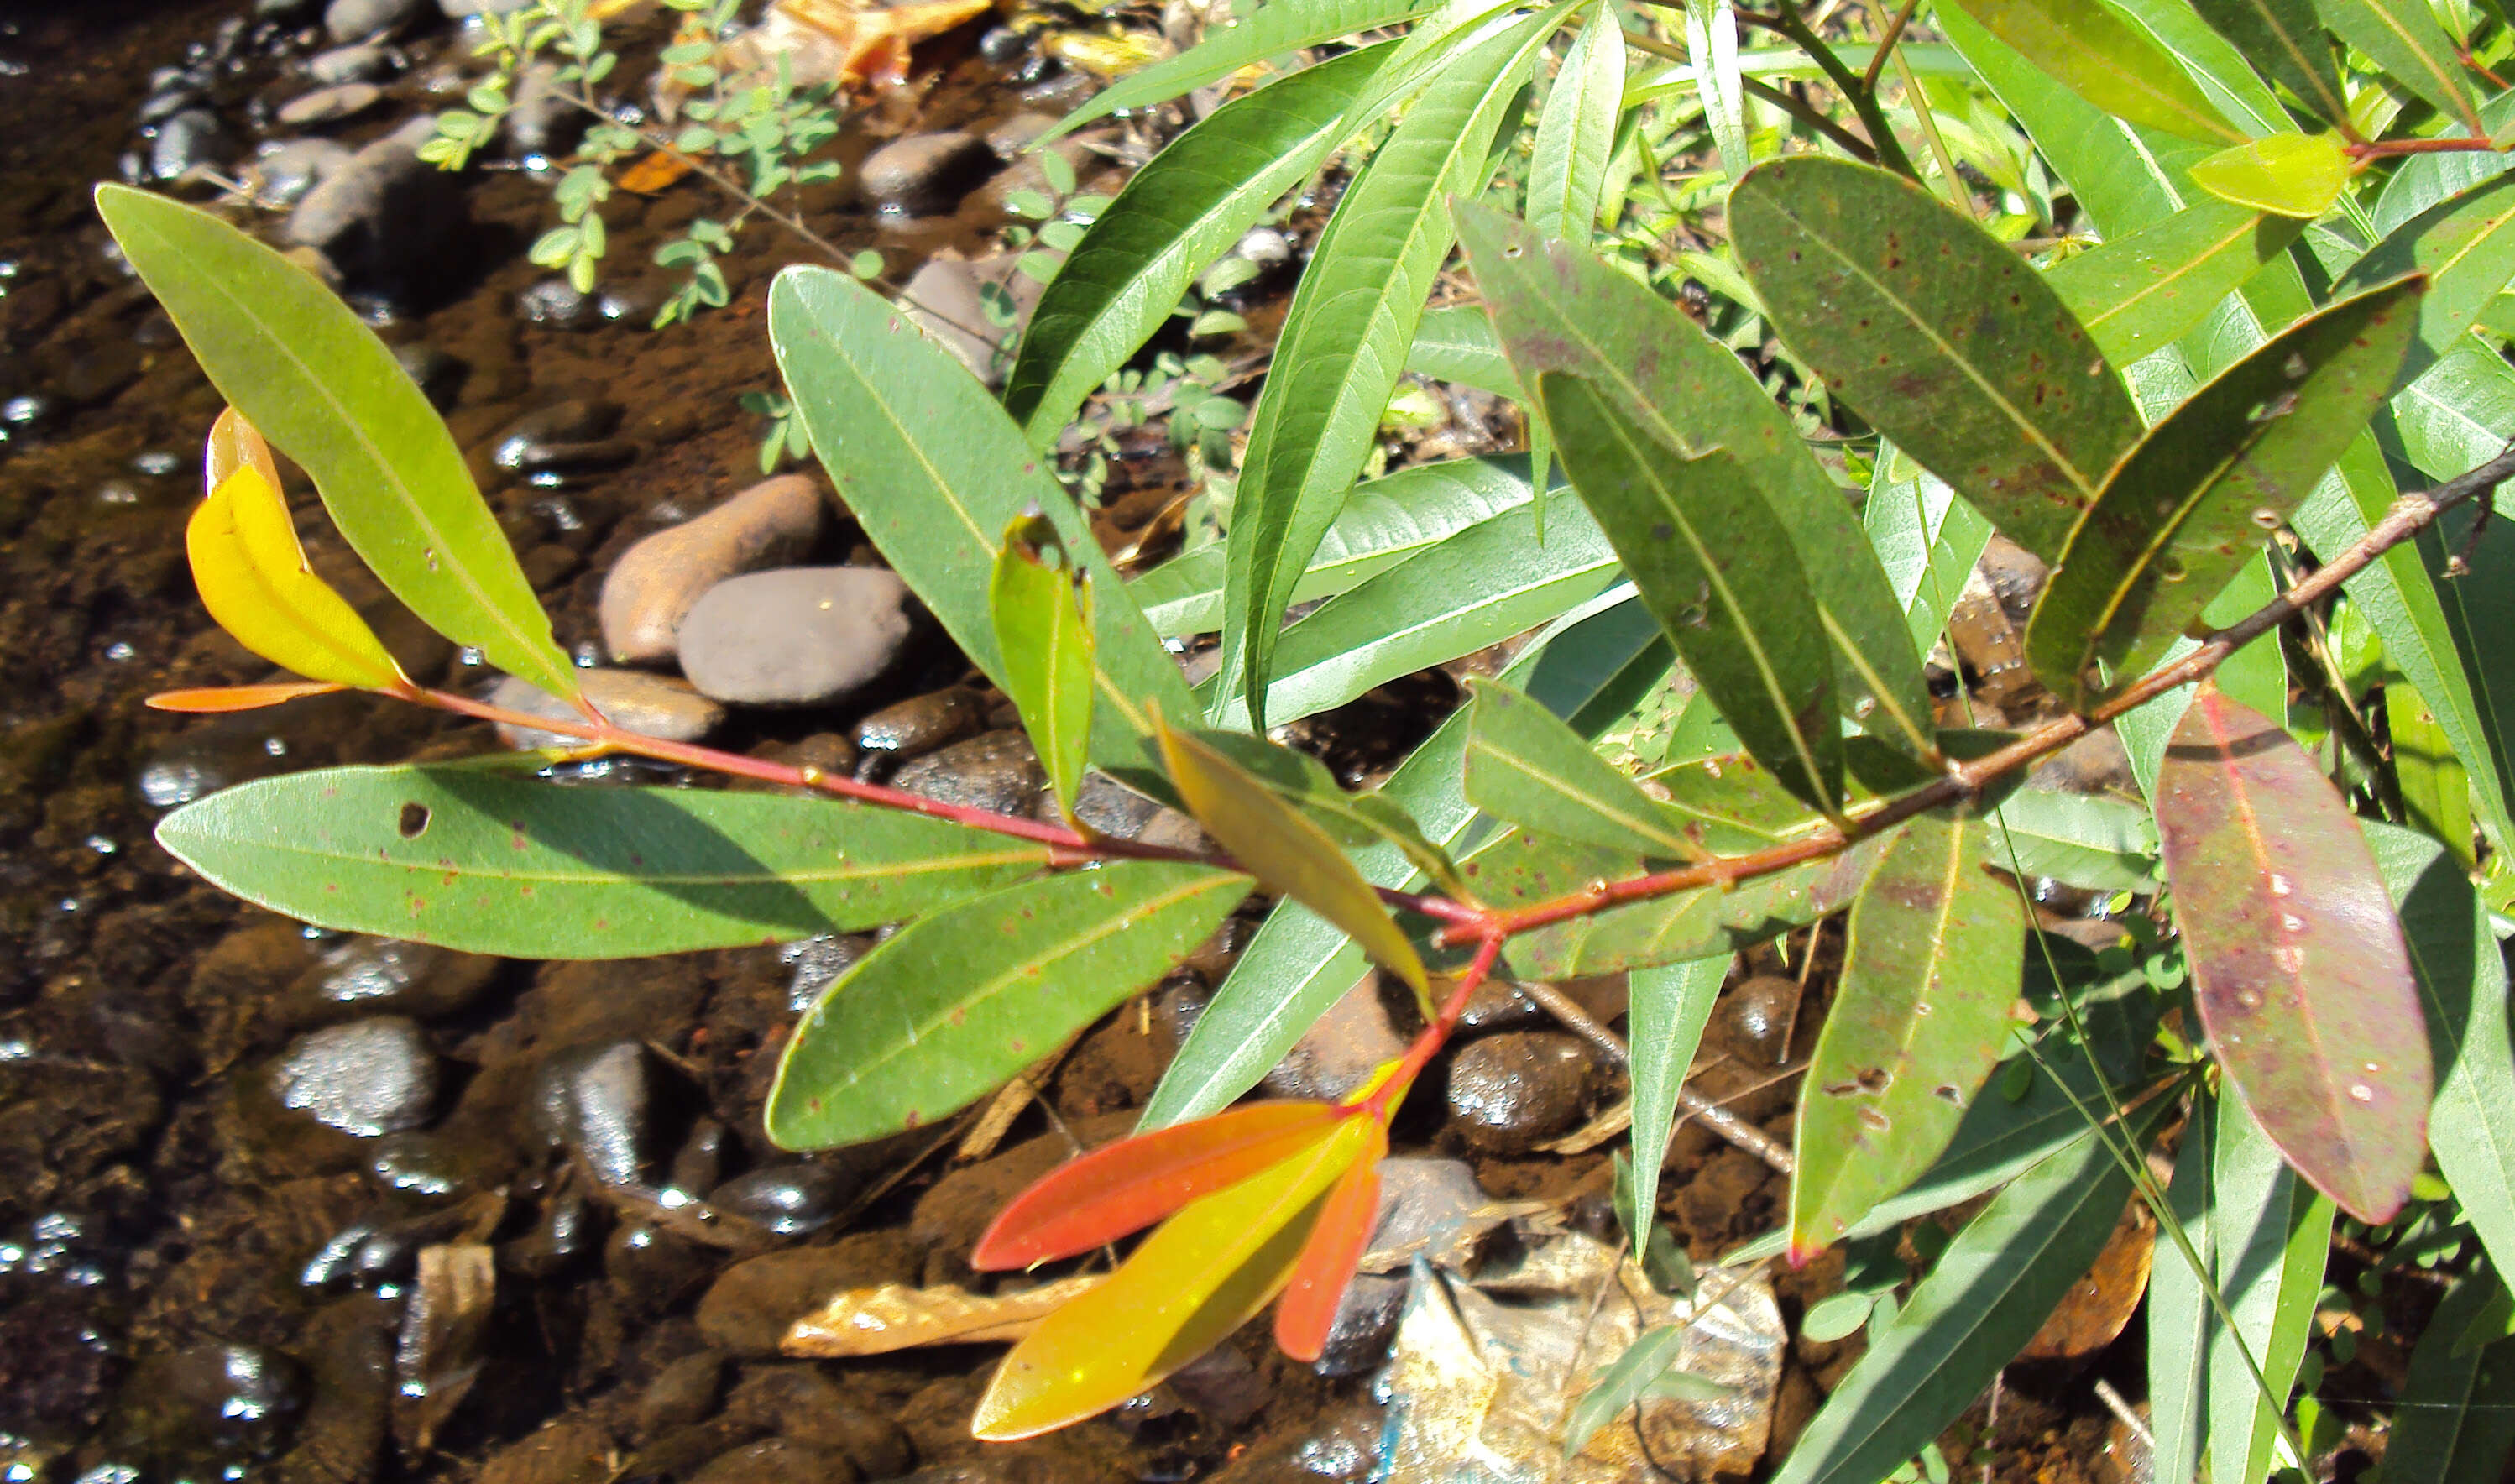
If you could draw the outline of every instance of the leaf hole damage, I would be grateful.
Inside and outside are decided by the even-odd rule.
[[[399,809],[396,824],[397,833],[403,840],[418,839],[428,829],[432,816],[431,811],[426,804],[413,801],[404,803]]]

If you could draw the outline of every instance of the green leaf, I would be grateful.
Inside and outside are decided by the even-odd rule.
[[[2208,1340],[2215,1317],[2203,1284],[2213,1281],[2207,1268],[2197,1273],[2162,1220],[2153,1244],[2147,1298],[2147,1364],[2157,1477],[2196,1479],[2206,1439],[2208,1411]],[[2214,1248],[2213,1152],[2216,1098],[2203,1092],[2193,1094],[2167,1195],[2168,1216],[2179,1225],[2203,1264],[2210,1264]]]
[[[1917,756],[1929,755],[1931,703],[1918,658],[1897,638],[1903,606],[1857,531],[1857,522],[1841,493],[1808,454],[1789,417],[1732,352],[1658,296],[1578,248],[1544,242],[1526,226],[1472,206],[1461,212],[1461,236],[1522,386],[1534,387],[1546,371],[1580,376],[1613,402],[1623,418],[1687,459],[1718,450],[1751,474],[1752,486],[1720,493],[1743,508],[1759,498],[1778,520],[1809,589],[1811,604],[1831,659],[1838,711]],[[1691,581],[1656,591],[1642,575],[1662,564],[1655,512],[1634,525],[1602,518],[1646,596],[1667,623],[1698,600]],[[1556,429],[1558,444],[1579,442]],[[1584,449],[1566,458],[1573,469]]]
[[[787,1043],[763,1114],[768,1136],[782,1148],[806,1149],[846,1145],[932,1123],[984,1094],[1172,968],[1210,935],[1250,887],[1247,878],[1191,864],[1123,861],[1012,886],[926,916],[877,946],[827,990]]]
[[[1629,1234],[1657,1231],[1657,1202],[1662,1171],[1672,1133],[1678,1095],[1733,958],[1725,953],[1682,963],[1632,970],[1629,982],[1629,1075],[1631,1090],[1630,1144],[1632,1149],[1629,1200],[1621,1216]]]
[[[1568,242],[1586,244],[1592,234],[1623,105],[1628,62],[1620,16],[1613,4],[1600,0],[1565,58],[1538,122],[1529,174],[1527,220],[1540,232]]]
[[[2303,228],[2297,220],[2240,208],[2217,199],[2206,199],[2059,264],[2043,276],[2111,362],[2124,366],[2191,331],[2262,265],[2285,253]]]
[[[1347,592],[1368,578],[1508,510],[1528,504],[1532,497],[1524,459],[1503,455],[1414,465],[1354,488],[1336,523],[1330,527],[1294,596],[1297,603]],[[1131,581],[1129,591],[1157,632],[1166,636],[1210,633],[1220,627],[1226,554],[1218,541],[1187,552]]]
[[[1120,110],[1140,110],[1184,95],[1248,67],[1358,33],[1401,24],[1434,9],[1434,0],[1276,0],[1208,35],[1197,46],[1133,73],[1099,92],[1032,144],[1040,150],[1063,135]]]
[[[1384,843],[1398,849],[1417,869],[1456,896],[1464,894],[1464,886],[1446,852],[1426,838],[1405,806],[1380,791],[1346,792],[1318,759],[1244,732],[1194,731],[1195,739],[1218,753],[1278,799],[1296,808],[1342,846],[1353,847]]]
[[[1221,700],[1249,697],[1255,721],[1261,723],[1280,622],[1298,583],[1371,448],[1431,285],[1455,239],[1447,195],[1481,188],[1491,143],[1516,99],[1534,54],[1560,14],[1546,10],[1451,61],[1405,112],[1388,139],[1345,192],[1295,292],[1254,417],[1237,488],[1226,597]]]
[[[1051,445],[1085,400],[1167,322],[1194,277],[1233,245],[1285,192],[1299,185],[1339,140],[1335,130],[1344,111],[1391,50],[1384,44],[1357,51],[1296,72],[1226,104],[1175,140],[1128,183],[1089,227],[1042,295],[1006,383],[1003,404],[1038,448]]]
[[[2213,1478],[2265,1478],[2288,1396],[2306,1345],[2328,1257],[2333,1207],[2299,1181],[2241,1101],[2221,1099],[2212,1124],[2214,1277],[2237,1330],[2212,1322],[2208,1341],[2208,1452]],[[2269,1383],[2269,1396],[2245,1361],[2247,1350]]]
[[[2337,77],[2329,41],[2310,0],[2194,0],[2194,8],[2206,22],[2227,40],[2268,77],[2285,85],[2327,124],[2339,124],[2348,118],[2348,105]]]
[[[1818,627],[1804,622],[1816,603],[1789,532],[1738,459],[1716,449],[1689,459],[1634,423],[1593,382],[1550,370],[1539,378],[1540,396],[1573,483],[1606,531],[1640,594],[1666,628],[1688,668],[1746,746],[1795,794],[1830,814],[1840,810],[1842,781],[1841,736],[1835,723],[1832,656]]]
[[[2438,1092],[2429,1113],[2428,1142],[2463,1213],[2498,1271],[2515,1270],[2515,1049],[2510,1049],[2506,969],[2484,908],[2458,862],[2433,841],[2408,830],[2371,823],[2364,827],[2388,888],[2398,907],[2423,1008]]]
[[[2515,176],[2499,176],[2430,208],[2400,226],[2362,257],[2335,285],[2334,294],[2351,294],[2415,270],[2428,274],[2428,291],[2422,303],[2416,342],[2402,369],[2398,386],[2416,380],[2452,347],[2515,275]]]
[[[989,614],[988,593],[1002,530],[1026,508],[1041,509],[1093,585],[1097,680],[1091,757],[1112,774],[1155,777],[1148,750],[1149,711],[1184,717],[1194,704],[1173,659],[1128,597],[1078,509],[957,356],[909,325],[894,308],[843,272],[800,266],[780,272],[769,295],[769,332],[795,411],[842,499],[878,549],[972,662],[1002,686],[1008,674]]]
[[[1375,960],[1404,980],[1428,1007],[1429,981],[1420,956],[1372,886],[1327,833],[1285,803],[1216,749],[1192,734],[1176,731],[1157,717],[1157,734],[1173,784],[1186,808],[1264,889],[1299,902],[1348,933]]]
[[[2413,276],[2342,302],[2286,330],[2185,400],[2122,459],[2073,534],[2028,625],[2025,651],[2035,674],[2067,705],[2082,709],[2151,669],[2283,521],[2293,514],[2387,397],[2418,318],[2424,280]]]
[[[1576,1458],[1595,1434],[1628,1409],[1633,1407],[1672,1367],[1684,1347],[1685,1326],[1663,1324],[1644,1329],[1620,1357],[1597,1373],[1590,1386],[1574,1405],[1565,1424],[1562,1449],[1564,1459]]]
[[[678,789],[567,789],[457,766],[322,768],[225,789],[164,817],[156,833],[164,847],[224,889],[306,923],[513,957],[622,958],[763,943],[867,928],[953,903],[1034,873],[1050,861],[1047,847],[918,815],[825,800]]]
[[[1424,312],[1406,361],[1406,370],[1430,379],[1468,387],[1523,402],[1527,398],[1502,347],[1486,309],[1478,304],[1434,308]]]
[[[2243,208],[2309,222],[2329,210],[2347,187],[2352,164],[2342,142],[2333,134],[2302,135],[2283,132],[2233,145],[2194,163],[2188,171],[2191,182],[2212,195]]]
[[[1863,513],[1863,522],[1877,560],[1886,573],[1894,597],[1907,615],[1907,628],[1917,654],[1926,657],[1936,646],[1946,620],[1988,545],[1992,525],[1943,482],[1886,445],[1881,447]]]
[[[2372,857],[2345,803],[2287,732],[2205,684],[2175,732],[2154,790],[2164,859],[2203,1022],[2225,1074],[2290,1164],[2354,1215],[2373,1224],[2393,1217],[2422,1163],[2431,1070],[2417,994],[2399,926]]]
[[[1869,1349],[1827,1398],[1775,1476],[1775,1484],[1873,1484],[1939,1436],[2024,1345],[2073,1285],[2083,1277],[2122,1217],[2132,1182],[2106,1143],[2090,1137],[2037,1165],[2014,1180],[1960,1231],[1883,1332],[1872,1334]],[[2154,1107],[2134,1117],[2128,1135],[2131,1158],[2139,1158],[2161,1117]]]
[[[1912,456],[1944,477],[2004,534],[2049,563],[2113,464],[2138,435],[2138,416],[2104,358],[2049,287],[2010,250],[1909,182],[1856,165],[1805,156],[1759,166],[1731,192],[1730,213],[1742,265],[1787,342],[1836,392]]]
[[[990,588],[989,606],[1004,667],[1006,694],[1014,702],[1064,814],[1070,818],[1089,759],[1094,670],[1091,587],[1049,520],[1034,512],[1016,515],[1005,531]]]
[[[2244,139],[2166,53],[2096,0],[1958,0],[1967,14],[2050,77],[2103,111],[2144,126],[2189,139],[2234,144]]]
[[[2457,1282],[2438,1305],[2411,1356],[2384,1456],[2385,1478],[2395,1484],[2494,1484],[2515,1442],[2515,1408],[2506,1405],[2510,1382],[2515,1382],[2515,1340],[2501,1339],[2485,1345],[2465,1347],[2457,1342],[2503,1283],[2485,1268]]]
[[[2494,459],[2515,436],[2515,367],[2475,339],[2458,339],[2434,365],[2397,394],[2392,405],[2395,427],[2402,444],[2400,457],[2440,482]]]
[[[2027,881],[2048,879],[2095,891],[2152,891],[2157,884],[2157,841],[2148,810],[2121,798],[2024,788],[2005,799],[1995,816],[1993,861],[2006,867],[2013,857],[2017,873]]]
[[[97,206],[130,262],[182,332],[205,374],[228,402],[312,478],[342,535],[383,583],[420,618],[455,642],[478,647],[489,662],[565,699],[579,695],[577,672],[551,638],[550,623],[443,422],[379,338],[312,275],[221,220],[187,206],[127,186],[99,186]]]
[[[1701,860],[1707,851],[1682,832],[1679,821],[1626,774],[1596,755],[1586,741],[1546,709],[1505,686],[1479,679],[1471,680],[1465,785],[1468,800],[1493,817],[1545,834],[1665,859]]]
[[[1802,1086],[1795,1141],[1798,1162],[1792,1185],[1792,1263],[1802,1264],[1937,1161],[1999,1057],[2023,965],[2025,916],[2016,886],[1989,870],[1990,838],[1979,819],[1928,814],[1906,826],[1852,908],[1842,975]]]
[[[2416,154],[2402,160],[2382,187],[2371,210],[2371,230],[2379,236],[2387,235],[2416,215],[2515,167],[2515,154],[2487,150],[2458,150]],[[2515,90],[2492,98],[2482,106],[2481,117],[2493,138],[2515,120]],[[2451,124],[2440,137],[2471,138],[2467,127]]]
[[[1146,1105],[1140,1127],[1150,1130],[1216,1112],[1250,1090],[1288,1052],[1302,1032],[1367,971],[1367,960],[1342,931],[1296,905],[1286,905],[1268,916],[1206,1009]],[[1655,623],[1637,601],[1628,600],[1542,633],[1501,675],[1589,736],[1621,718],[1643,691],[1668,672],[1670,651]],[[1468,714],[1455,711],[1389,776],[1378,792],[1408,810],[1435,845],[1456,848],[1476,817],[1462,785]],[[1354,863],[1374,885],[1411,888],[1422,879],[1402,853],[1385,845],[1355,852]]]
[[[1723,173],[1734,181],[1752,164],[1745,125],[1745,99],[1738,52],[1735,11],[1728,0],[1684,0],[1686,50]]]
[[[2456,47],[2425,5],[2414,0],[2314,0],[2315,8],[2329,28],[2419,97],[2479,134],[2483,132],[2469,80],[2463,71]]]
[[[2460,759],[2454,756],[2429,705],[2408,683],[2391,680],[2383,688],[2387,740],[2407,824],[2450,847],[2467,870],[2478,872],[2476,834],[2469,807],[2470,774]]]

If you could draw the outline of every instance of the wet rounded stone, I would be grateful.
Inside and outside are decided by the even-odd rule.
[[[305,1033],[288,1046],[270,1072],[272,1093],[283,1107],[299,1111],[325,1127],[359,1137],[372,1137],[420,1127],[433,1112],[439,1090],[438,1059],[418,1023],[402,1016],[379,1015]]]
[[[613,722],[633,732],[668,741],[694,741],[709,735],[723,721],[724,708],[681,680],[636,671],[593,669],[578,672],[586,695]],[[581,720],[574,707],[519,678],[503,678],[488,697],[493,704],[550,720]],[[575,748],[583,744],[563,734],[501,723],[496,727],[501,741],[515,750]]]
[[[645,1054],[639,1043],[625,1041],[567,1049],[553,1055],[535,1072],[529,1099],[536,1127],[545,1139],[582,1159],[591,1173],[605,1184],[629,1184],[638,1180],[646,1141],[650,1090]]]
[[[957,192],[978,181],[996,162],[996,154],[983,140],[960,130],[906,136],[877,149],[866,158],[857,175],[862,190],[881,210],[897,215],[920,216],[949,209]]]
[[[861,1176],[840,1167],[815,1163],[800,1163],[765,1167],[718,1185],[707,1197],[710,1206],[742,1217],[781,1236],[801,1235],[818,1229],[834,1219],[861,1186]]]
[[[1591,1076],[1589,1051],[1577,1038],[1558,1032],[1509,1032],[1484,1038],[1465,1047],[1454,1056],[1446,1085],[1451,1125],[1475,1148],[1498,1154],[1521,1154],[1577,1124],[1587,1111]]]
[[[433,945],[360,935],[335,945],[290,984],[283,997],[283,1016],[293,1025],[312,1025],[364,1013],[394,1013],[423,1019],[458,1011],[476,1002],[493,981],[502,961],[492,957],[462,953]]]
[[[428,0],[330,0],[324,11],[324,29],[335,43],[347,43],[382,33],[396,31],[415,22],[429,8]]]
[[[1406,1273],[1390,1274],[1356,1273],[1348,1283],[1313,1370],[1321,1376],[1336,1378],[1365,1374],[1385,1364],[1410,1286]]]
[[[643,1441],[700,1422],[714,1411],[722,1387],[725,1358],[714,1350],[702,1350],[671,1362],[659,1371],[640,1395],[636,1414],[636,1436]]]
[[[791,561],[808,553],[826,523],[828,506],[814,480],[791,474],[753,484],[696,518],[641,538],[623,553],[602,585],[598,607],[604,646],[614,660],[628,665],[666,662],[675,656],[681,625],[702,595],[731,577]]]
[[[1718,1007],[1719,1031],[1734,1054],[1752,1062],[1773,1063],[1783,1059],[1790,1031],[1803,990],[1795,980],[1778,975],[1756,975],[1740,982],[1723,996]]]
[[[1281,1097],[1340,1099],[1364,1084],[1383,1063],[1405,1054],[1406,1044],[1393,1027],[1380,998],[1377,974],[1367,972],[1353,988],[1332,1005],[1299,1039],[1284,1060],[1266,1074],[1264,1087]]]
[[[915,1461],[915,1449],[906,1432],[894,1421],[863,1405],[818,1369],[809,1365],[776,1364],[748,1367],[725,1403],[726,1417],[770,1428],[789,1440],[825,1450],[845,1459],[867,1479],[889,1479],[907,1470]]]
[[[919,1281],[925,1264],[925,1247],[901,1231],[886,1230],[854,1233],[831,1245],[772,1252],[736,1263],[722,1273],[699,1302],[695,1316],[700,1333],[716,1347],[739,1357],[768,1357],[778,1353],[778,1341],[793,1323],[846,1289]]]
[[[916,697],[877,710],[857,724],[853,739],[864,754],[882,754],[904,763],[978,732],[986,723],[986,706],[974,692],[957,685],[929,694]]]
[[[391,48],[373,43],[359,43],[334,48],[309,58],[305,64],[306,73],[315,83],[328,86],[351,83],[382,81],[396,69],[395,54]]]
[[[578,1418],[563,1419],[493,1453],[478,1469],[477,1484],[599,1484],[615,1476],[619,1470],[609,1465],[611,1440],[602,1426]]]
[[[291,246],[314,248],[351,281],[381,291],[398,292],[438,267],[442,246],[469,226],[469,198],[461,182],[419,157],[419,148],[434,134],[433,118],[423,115],[359,147],[348,164],[322,179],[298,204],[282,229],[283,240]]]
[[[893,787],[932,799],[1007,814],[1029,815],[1047,788],[1047,777],[1026,736],[1015,730],[996,730],[950,746],[902,765],[890,780]]]
[[[519,469],[536,446],[585,442],[605,438],[618,428],[625,411],[619,403],[601,397],[578,397],[552,403],[523,414],[501,430],[492,440],[492,462],[503,468]]]
[[[247,172],[255,186],[255,199],[262,205],[275,209],[294,206],[323,181],[347,167],[353,157],[352,149],[329,139],[306,139],[288,142],[261,156]]]
[[[798,1480],[812,1480],[819,1484],[854,1484],[864,1476],[841,1455],[787,1438],[774,1437],[748,1444],[716,1458],[691,1476],[691,1484],[792,1484]]]
[[[796,567],[739,575],[709,590],[691,608],[680,629],[679,649],[683,671],[703,694],[729,703],[777,706],[826,704],[844,700],[885,673],[901,657],[913,634],[911,598],[905,584],[888,570],[863,567]]]
[[[580,290],[565,278],[556,277],[538,281],[518,293],[514,304],[516,317],[533,324],[557,329],[588,329],[602,323],[598,297]]]
[[[303,1369],[287,1355],[259,1345],[214,1340],[186,1347],[144,1364],[125,1390],[133,1411],[125,1421],[134,1447],[179,1472],[188,1466],[221,1469],[267,1459],[284,1446],[307,1404],[309,1389]]]
[[[469,366],[458,357],[424,342],[412,342],[393,347],[395,360],[433,404],[442,411],[451,406],[469,373]]]
[[[408,1131],[377,1138],[368,1156],[367,1173],[380,1189],[411,1201],[433,1204],[456,1200],[489,1184],[507,1166],[493,1149],[428,1131]]]
[[[218,114],[202,107],[185,107],[159,123],[150,148],[149,169],[152,179],[171,182],[199,165],[220,165],[230,156],[232,142]]]
[[[283,127],[308,128],[342,122],[372,109],[384,97],[382,89],[369,82],[346,82],[317,89],[291,100],[276,110],[274,120]]]

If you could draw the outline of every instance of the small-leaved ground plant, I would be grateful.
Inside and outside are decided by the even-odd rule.
[[[494,764],[331,768],[238,786],[167,816],[163,844],[228,890],[309,922],[527,958],[642,956],[907,923],[836,983],[790,1037],[765,1121],[792,1147],[845,1145],[950,1117],[1162,975],[1255,889],[1279,899],[1156,1091],[1138,1136],[1054,1172],[1003,1213],[976,1260],[1023,1268],[1158,1225],[1111,1278],[1013,1347],[974,1420],[990,1439],[1064,1426],[1140,1391],[1271,1304],[1282,1348],[1314,1357],[1369,1229],[1390,1117],[1485,979],[1629,975],[1633,1162],[1617,1203],[1638,1251],[1659,1252],[1658,1168],[1709,1006],[1736,951],[1843,913],[1841,974],[1801,1088],[1787,1225],[1725,1261],[1793,1260],[1855,1243],[1854,1282],[1809,1325],[1869,1340],[1778,1470],[1792,1484],[1946,1471],[1938,1441],[2082,1277],[2134,1198],[2158,1217],[2145,1325],[2157,1477],[2250,1481],[2311,1465],[2335,1435],[2317,1317],[2332,1238],[2447,1285],[2391,1409],[2385,1479],[2492,1479],[2514,1437],[2515,1073],[2501,948],[2515,821],[2515,530],[2487,520],[2515,429],[2503,292],[2515,269],[2515,180],[2490,143],[2515,112],[2486,68],[2515,47],[2502,17],[2399,0],[1958,0],[1834,41],[1796,16],[1688,0],[1670,43],[1604,0],[1283,0],[1109,89],[1066,124],[1154,104],[1304,47],[1323,51],[1181,133],[1071,240],[998,399],[874,291],[833,268],[790,268],[767,296],[787,401],[850,512],[973,663],[1015,702],[1053,787],[1057,820],[994,815],[816,771],[627,734],[593,710],[442,425],[373,336],[309,277],[212,217],[120,186],[99,192],[106,222],[226,396],[190,554],[212,615],[301,681],[156,698],[208,711],[345,686],[493,720],[496,707],[417,685],[301,559],[264,437],[307,471],[349,543],[419,617],[584,712],[543,730],[810,794],[564,789]],[[1242,233],[1359,139],[1275,345],[1220,538],[1122,582],[1043,457]],[[2049,567],[2022,644],[2054,707],[2017,731],[1952,723],[1923,666],[1993,530]],[[1536,638],[1372,792],[1353,794],[1265,730],[1532,629]],[[1407,1053],[1343,1101],[1235,1103],[1371,965],[1413,987],[1427,1027]],[[1534,453],[1358,475],[1408,366],[1519,402]],[[1216,854],[1109,840],[1073,817],[1091,770],[1195,815]],[[2031,766],[2110,724],[2145,804],[2018,788]],[[2091,954],[2034,930],[2030,881],[2109,892],[2124,943]],[[1646,1333],[1567,1422],[1567,1450],[1670,1376],[1671,1338]],[[1876,1239],[1968,1202],[1908,1290]],[[1191,690],[1164,639],[1218,632],[1221,669]],[[1435,278],[1455,265],[1480,302],[1426,313]]]

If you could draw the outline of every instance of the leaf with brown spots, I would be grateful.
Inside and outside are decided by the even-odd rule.
[[[2432,1069],[2421,1008],[2401,925],[2372,855],[2346,804],[2295,742],[2267,720],[2204,684],[2172,736],[2154,791],[2165,863],[2204,1026],[2227,1079],[2289,1164],[2352,1215],[2377,1224],[2397,1213],[2423,1162]]]
[[[1758,165],[1734,187],[1728,206],[1740,263],[1789,347],[1870,423],[1965,497],[2005,535],[2049,563],[2116,461],[2138,438],[2141,423],[2121,382],[2082,325],[2020,256],[1913,184],[1875,169],[1829,159],[1799,157]]]

